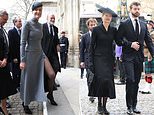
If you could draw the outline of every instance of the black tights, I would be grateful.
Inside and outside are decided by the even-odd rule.
[[[98,97],[98,105],[99,107],[102,106],[105,108],[106,108],[107,98],[109,97],[102,97]],[[103,98],[103,106],[102,103],[102,98]]]
[[[53,91],[53,87],[56,74],[53,69],[52,66],[49,61],[47,57],[45,59],[45,70],[49,78],[48,81],[49,92],[52,96]]]

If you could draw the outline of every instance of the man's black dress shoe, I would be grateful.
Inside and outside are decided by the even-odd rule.
[[[131,109],[127,109],[127,114],[129,115],[133,115],[133,110]]]
[[[32,114],[32,112],[29,108],[29,106],[25,106],[23,102],[22,105],[26,114]]]
[[[134,110],[133,108],[133,112],[137,114],[141,114],[141,111],[140,111],[135,108]]]
[[[54,100],[53,96],[49,94],[47,94],[47,98],[49,99],[51,104],[57,106],[58,105]]]

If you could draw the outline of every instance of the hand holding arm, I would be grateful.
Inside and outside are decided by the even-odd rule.
[[[140,47],[139,42],[132,42],[131,47],[132,48],[136,50],[137,51],[138,51]]]

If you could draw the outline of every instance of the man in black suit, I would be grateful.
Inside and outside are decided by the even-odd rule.
[[[55,17],[52,13],[52,15],[48,15],[47,18],[47,23],[44,23],[43,26],[43,32],[42,47],[44,52],[48,58],[50,63],[54,70],[56,76],[57,72],[60,72],[61,71],[60,66],[58,54],[59,49],[60,50],[58,34],[58,28],[54,25],[55,21]],[[54,100],[53,94],[54,84],[55,81],[50,81],[50,80],[45,73],[44,83],[45,87],[45,91],[48,92],[47,97],[50,101],[51,104],[53,105],[57,105],[57,104]]]
[[[89,18],[86,23],[88,29],[88,33],[87,31],[81,38],[80,49],[80,64],[81,68],[85,68],[86,70],[86,72],[88,72],[88,68],[89,56],[89,49],[91,40],[91,36],[93,27],[95,27],[97,24],[97,20],[93,18]],[[94,97],[90,97],[89,99],[93,104],[94,100]],[[89,83],[88,77],[87,79],[87,83]]]
[[[10,59],[12,67],[12,74],[14,83],[16,88],[19,88],[20,86],[20,79],[21,71],[19,67],[20,61],[20,38],[21,32],[22,22],[20,17],[15,17],[13,20],[14,28],[9,30],[8,33],[9,43],[10,55]]]
[[[137,97],[140,79],[141,77],[141,73],[143,68],[144,54],[143,56],[144,40],[152,56],[154,55],[153,44],[146,25],[144,22],[139,19],[141,4],[138,2],[132,2],[130,6],[130,17],[126,20],[120,24],[117,35],[117,44],[123,46],[123,54],[122,58],[124,63],[126,75],[126,98],[127,110],[127,114],[131,115],[134,113],[140,114],[141,113],[140,111],[136,109],[137,103]]]

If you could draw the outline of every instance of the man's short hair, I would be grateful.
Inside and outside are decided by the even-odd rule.
[[[2,16],[7,15],[8,17],[8,14],[6,10],[0,10],[0,16]]]
[[[90,22],[93,22],[97,24],[97,20],[94,18],[89,18],[86,22],[87,27],[88,27]]]
[[[15,26],[15,23],[21,18],[19,17],[14,17],[13,19],[13,23]]]
[[[142,5],[138,2],[133,2],[130,4],[130,8],[131,10],[133,5],[137,6],[141,6]]]

